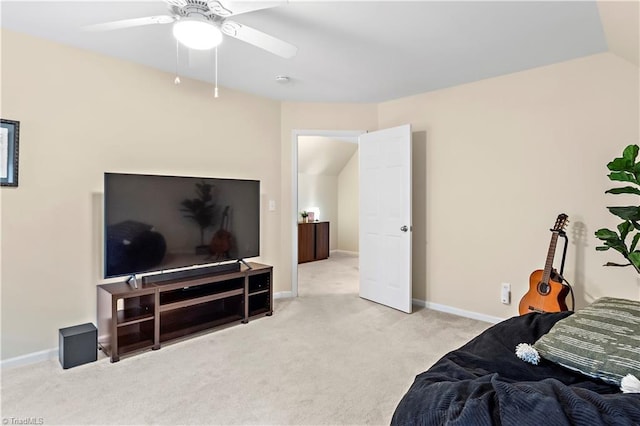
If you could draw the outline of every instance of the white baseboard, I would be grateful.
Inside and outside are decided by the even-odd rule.
[[[504,318],[496,317],[474,312],[461,309],[449,306],[426,301],[421,300],[417,299],[412,299],[412,303],[415,305],[425,307],[425,308],[437,311],[454,314],[455,315],[478,320],[489,323],[496,324],[504,320]]]
[[[53,348],[51,349],[45,350],[24,355],[0,361],[0,366],[2,370],[14,368],[32,364],[57,358],[59,353],[58,348]]]
[[[292,296],[292,292],[290,291],[284,291],[282,292],[277,292],[273,294],[273,298],[276,299],[291,298]]]
[[[331,250],[330,253],[341,253],[355,256],[359,256],[359,252],[343,250],[339,249],[333,249],[335,250]]]

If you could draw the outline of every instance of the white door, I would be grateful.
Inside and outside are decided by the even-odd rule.
[[[360,297],[409,313],[412,313],[411,220],[411,204],[412,196],[411,173],[411,128],[410,124],[360,135],[359,141],[360,226],[359,239]]]

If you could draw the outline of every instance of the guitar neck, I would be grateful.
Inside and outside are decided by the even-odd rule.
[[[555,252],[559,233],[558,231],[553,231],[549,248],[545,265],[544,273],[543,274],[542,283],[548,284],[550,279],[551,273],[553,266],[553,261],[555,256]]]

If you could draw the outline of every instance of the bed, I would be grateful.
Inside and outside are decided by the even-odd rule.
[[[392,425],[540,425],[640,425],[640,393],[621,393],[618,375],[613,378],[591,377],[576,367],[564,365],[542,350],[543,337],[548,340],[551,329],[558,329],[573,316],[569,331],[576,332],[576,321],[593,322],[585,319],[590,313],[577,311],[575,316],[572,312],[548,313],[532,313],[506,320],[490,328],[460,348],[447,354],[426,371],[418,375],[397,406],[392,419]],[[629,334],[631,346],[627,345],[627,350],[640,356],[640,302],[632,302],[637,304],[637,315],[618,316],[620,326]],[[515,348],[522,343],[531,344],[542,352],[538,365],[527,363],[515,355]],[[638,378],[640,359],[625,363]],[[617,316],[604,303],[605,317]],[[583,354],[575,359],[586,363],[587,356]],[[605,363],[616,357],[608,354]],[[605,347],[614,346],[608,343],[604,336]],[[557,335],[564,341],[571,340]],[[617,328],[609,328],[613,334]]]

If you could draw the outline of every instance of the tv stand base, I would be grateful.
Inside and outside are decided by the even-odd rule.
[[[136,275],[134,274],[135,275],[131,275],[126,281],[126,283],[130,285],[132,288],[137,289],[138,287],[138,283]]]
[[[243,259],[238,259],[239,260],[237,262],[239,267],[239,263],[243,263],[242,264],[249,269],[253,269],[252,268],[249,263],[248,263]]]

